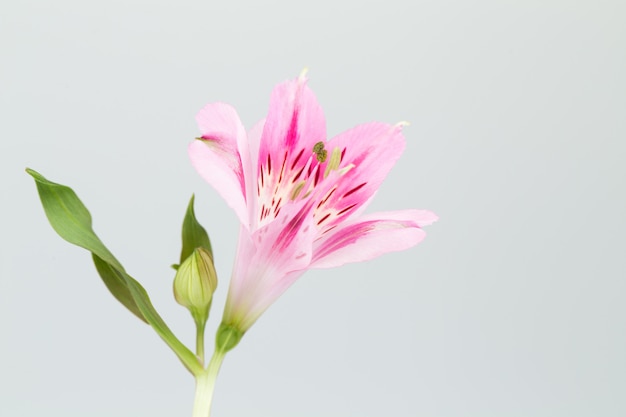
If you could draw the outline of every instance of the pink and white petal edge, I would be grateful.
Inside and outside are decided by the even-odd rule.
[[[316,243],[314,259],[309,268],[329,268],[339,266],[343,264],[368,260],[389,252],[405,250],[419,243],[425,238],[426,234],[421,227],[431,224],[439,218],[435,214],[427,210],[401,210],[403,211],[383,212],[363,216],[341,226],[326,237]]]
[[[236,213],[242,224],[249,227],[246,203],[249,193],[247,181],[248,175],[251,169],[247,135],[236,111],[233,107],[225,103],[218,102],[208,104],[197,113],[196,118],[203,139],[192,142],[188,147],[188,151],[192,164],[201,176],[214,187],[227,203]]]
[[[217,151],[210,148],[204,141],[197,140],[189,144],[188,152],[192,165],[204,180],[211,184],[214,188],[234,211],[242,224],[248,227],[248,217],[245,199],[241,189],[241,185],[237,176],[233,171],[232,166],[225,162],[224,157]]]

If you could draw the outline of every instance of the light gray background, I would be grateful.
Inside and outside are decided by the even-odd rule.
[[[625,256],[626,8],[622,1],[386,1],[382,2],[74,1],[3,0],[0,12],[0,171],[2,200],[0,264],[0,416],[189,416],[194,382],[157,336],[114,301],[98,278],[87,253],[60,240],[47,224],[31,179],[22,171],[26,165],[74,188],[93,213],[98,234],[147,289],[164,318],[184,341],[192,344],[192,321],[171,297],[172,263],[178,259],[180,223],[190,194],[197,193],[197,215],[212,234],[221,282],[209,327],[210,341],[221,313],[236,242],[237,220],[215,192],[196,175],[186,158],[186,145],[197,133],[193,116],[206,102],[221,100],[235,105],[248,128],[265,114],[272,86],[310,67],[310,84],[325,109],[330,136],[362,122],[408,120],[406,152],[381,189],[370,210],[429,208],[442,217],[419,247],[365,263],[308,273],[259,320],[224,363],[216,391],[213,416],[456,416],[626,416]]]

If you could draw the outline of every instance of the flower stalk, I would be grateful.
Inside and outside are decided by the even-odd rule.
[[[205,337],[205,333],[206,321],[200,322],[196,321],[196,354],[202,365],[204,367],[205,359],[204,347]]]
[[[404,149],[403,122],[393,125],[377,122],[360,125],[328,140],[323,112],[307,83],[304,71],[299,78],[282,83],[272,91],[268,116],[247,133],[235,110],[225,103],[213,103],[204,107],[197,116],[202,135],[189,145],[189,155],[194,166],[203,178],[213,185],[235,212],[241,223],[236,258],[223,315],[215,340],[215,350],[209,362],[205,365],[205,328],[218,282],[209,235],[195,217],[193,196],[189,202],[183,223],[180,263],[174,265],[173,295],[178,303],[188,309],[196,325],[196,350],[195,354],[175,336],[153,306],[145,289],[129,274],[93,231],[91,214],[70,187],[49,181],[34,170],[26,169],[35,180],[45,212],[54,230],[64,239],[91,252],[96,270],[112,294],[131,312],[154,329],[196,378],[193,417],[209,417],[216,379],[226,353],[237,346],[245,333],[274,301],[308,269],[328,268],[371,259],[388,252],[403,250],[420,243],[426,235],[422,228],[437,220],[437,216],[428,210],[407,210],[362,214],[365,208]]]
[[[225,355],[225,352],[216,349],[206,369],[196,375],[196,385],[193,412],[192,417],[210,417],[210,411],[216,380],[218,374]]]

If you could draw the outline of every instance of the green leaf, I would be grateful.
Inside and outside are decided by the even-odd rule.
[[[182,230],[182,248],[180,258],[180,262],[181,264],[193,253],[195,249],[200,247],[206,249],[213,258],[212,248],[208,234],[196,219],[194,211],[194,195],[192,195],[184,218]]]
[[[125,270],[119,262],[103,244],[92,229],[92,219],[90,213],[71,188],[49,181],[40,174],[33,170],[27,169],[28,173],[35,179],[38,191],[47,217],[54,230],[65,240],[90,251],[104,262],[110,265],[109,269],[98,268],[98,272],[109,290],[121,303],[142,320],[146,321],[137,306],[128,289],[126,283],[108,269]]]
[[[36,171],[27,168],[26,170],[35,180],[41,201],[48,219],[54,230],[65,240],[90,251],[97,271],[107,287],[115,297],[135,315],[152,326],[157,333],[172,349],[187,368],[194,374],[202,371],[202,366],[195,355],[178,340],[155,310],[145,289],[127,273],[119,262],[104,245],[92,229],[92,221],[90,213],[71,188],[49,181]]]
[[[127,282],[129,277],[125,277],[123,271],[115,268],[109,263],[99,257],[96,253],[92,252],[92,257],[97,271],[100,276],[109,290],[119,301],[144,322],[148,323],[143,314],[137,305],[129,288]]]
[[[157,333],[170,347],[177,355],[186,367],[195,375],[203,370],[198,358],[183,344],[175,336],[154,308],[146,291],[137,281],[123,271],[119,271],[115,269],[94,254],[93,259],[98,271],[104,269],[117,276],[127,284],[127,287],[131,295],[136,302],[139,309],[149,323]]]

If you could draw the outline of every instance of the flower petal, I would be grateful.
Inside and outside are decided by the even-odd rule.
[[[248,139],[250,156],[251,162],[252,172],[258,172],[258,168],[259,150],[261,139],[263,132],[265,124],[265,119],[262,119],[253,126],[248,132]]]
[[[265,123],[259,151],[259,165],[266,164],[267,155],[283,157],[285,150],[291,151],[294,157],[302,149],[311,152],[315,143],[326,140],[326,126],[323,112],[314,94],[306,84],[306,79],[301,77],[297,79],[284,82],[275,87],[271,95],[269,111]],[[272,162],[283,162],[278,160]]]
[[[328,141],[327,146],[329,150],[335,150],[341,154],[341,161],[338,168],[347,170],[338,183],[336,188],[330,197],[325,199],[316,212],[317,218],[326,218],[326,227],[331,227],[364,209],[404,150],[405,141],[401,131],[401,127],[382,123],[369,123],[360,125],[341,134]]]
[[[274,221],[251,234],[247,231],[241,230],[235,266],[231,280],[227,303],[224,313],[224,319],[244,331],[251,326],[262,313],[305,271],[310,263],[312,254],[312,244],[317,231],[313,224],[311,201],[304,201],[286,205]]]
[[[348,263],[369,260],[388,252],[404,250],[417,244],[423,240],[426,234],[421,228],[437,220],[437,216],[433,213],[426,210],[405,210],[400,211],[377,213],[361,217],[355,221],[348,222],[334,229],[328,231],[314,244],[314,255],[310,268],[328,268],[342,265]]]
[[[188,148],[188,152],[193,166],[204,179],[211,184],[230,206],[234,209],[242,224],[249,228],[249,219],[246,204],[248,199],[250,184],[245,182],[251,167],[246,133],[235,110],[229,105],[222,103],[214,103],[206,106],[199,112],[196,118],[203,136],[190,144]]]
[[[273,90],[268,115],[266,119],[258,148],[257,166],[255,170],[257,181],[255,186],[258,202],[253,228],[261,227],[272,221],[278,211],[287,201],[295,199],[301,186],[301,182],[321,171],[315,167],[319,164],[314,156],[314,145],[325,140],[326,132],[324,115],[313,93],[306,85],[306,80],[302,76],[298,79],[280,84]],[[304,189],[302,195],[306,193]]]
[[[248,140],[250,159],[250,175],[246,180],[249,185],[248,195],[247,204],[248,217],[250,220],[250,230],[255,230],[257,226],[255,220],[258,216],[258,195],[256,187],[258,180],[254,173],[258,172],[258,167],[257,167],[259,147],[262,134],[265,122],[265,119],[262,119],[253,126],[248,132]]]

